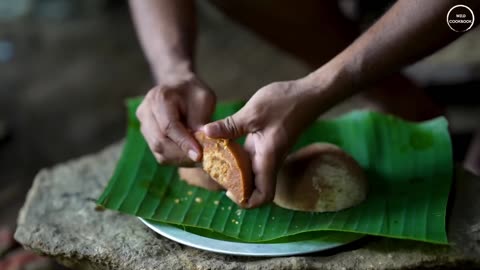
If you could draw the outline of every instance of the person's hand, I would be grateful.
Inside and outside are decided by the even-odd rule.
[[[275,191],[276,175],[290,148],[304,129],[315,120],[325,107],[320,104],[317,90],[306,78],[295,81],[279,82],[273,83],[262,88],[251,98],[243,108],[233,115],[225,119],[210,123],[202,128],[207,135],[214,138],[224,138],[233,139],[246,135],[245,148],[251,157],[255,188],[248,202],[240,206],[248,208],[257,207],[273,200]],[[229,194],[232,200],[237,201]]]
[[[141,123],[141,131],[157,161],[162,164],[189,166],[200,160],[202,151],[201,147],[192,135],[192,131],[196,130],[204,124],[209,122],[215,106],[215,95],[209,88],[196,77],[192,75],[182,79],[167,83],[160,84],[150,90],[136,111],[137,117]]]

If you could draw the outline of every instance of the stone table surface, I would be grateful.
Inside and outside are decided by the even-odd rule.
[[[141,223],[137,218],[109,210],[97,211],[95,202],[106,185],[120,155],[123,143],[117,143],[96,154],[43,170],[37,176],[20,213],[15,238],[26,248],[56,259],[67,266],[82,269],[423,269],[428,268],[443,269],[480,267],[480,200],[475,200],[480,191],[480,182],[477,178],[471,177],[456,186],[456,192],[463,194],[455,197],[449,224],[449,238],[453,243],[450,247],[403,240],[368,237],[338,249],[301,256],[272,258],[264,257],[244,257],[223,255],[200,250],[182,245],[157,235]]]

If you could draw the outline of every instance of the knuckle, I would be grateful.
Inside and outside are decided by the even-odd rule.
[[[224,125],[226,129],[227,132],[231,134],[240,134],[240,131],[232,116],[228,116],[225,120]]]
[[[142,119],[143,114],[141,110],[140,111],[140,107],[138,108],[137,109],[135,113],[136,117],[136,118],[140,120],[141,119]]]
[[[135,113],[136,116],[139,120],[143,118],[144,112],[144,110],[143,105],[140,105],[137,109]]]
[[[289,81],[276,81],[278,82],[274,82],[267,86],[270,89],[272,89],[272,91],[290,91],[293,87],[293,83]]]
[[[156,90],[156,88],[154,88],[149,91],[147,93],[145,97],[145,100],[151,99],[154,95]]]
[[[182,149],[187,149],[188,145],[188,138],[185,136],[181,135],[178,131],[179,127],[179,123],[176,121],[168,121],[163,128],[163,133],[164,131],[165,136],[167,136],[172,140]]]
[[[168,92],[169,92],[169,88],[164,86],[155,86],[147,95],[147,97],[151,100],[157,101],[160,100],[164,99]]]
[[[143,100],[136,110],[135,113],[137,119],[142,120],[145,115],[146,110],[148,109],[146,107],[148,102],[145,98],[145,100]]]
[[[173,98],[176,94],[175,88],[163,86],[165,87],[159,87],[156,95],[157,99],[162,100],[169,100]]]
[[[166,121],[161,127],[161,131],[162,130],[164,134],[170,134],[175,127],[176,123],[174,121],[170,120]]]
[[[192,81],[187,79],[182,79],[180,80],[175,82],[168,85],[168,89],[169,88],[177,90],[180,90],[187,89],[191,87]]]
[[[163,88],[160,88],[157,92],[156,97],[159,99],[166,99],[164,100],[168,99],[168,98],[170,91],[169,92],[167,88],[161,87]]]
[[[200,102],[209,102],[211,101],[213,96],[212,95],[210,92],[206,91],[197,91],[195,95],[196,99]]]
[[[179,137],[176,141],[177,144],[180,149],[186,150],[188,147],[187,138],[183,136],[181,137]]]
[[[277,81],[278,82],[273,82],[268,85],[267,84],[267,88],[275,88],[275,89],[280,87],[282,83]]]
[[[152,139],[151,146],[152,150],[156,153],[163,153],[163,145],[161,141],[162,140],[156,139]]]

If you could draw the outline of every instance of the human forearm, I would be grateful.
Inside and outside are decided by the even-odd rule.
[[[131,8],[132,15],[143,50],[149,62],[157,83],[145,96],[136,112],[137,117],[141,124],[141,132],[156,160],[161,164],[190,165],[194,162],[198,162],[201,157],[202,149],[191,132],[209,121],[215,107],[215,95],[193,72],[193,52],[196,26],[194,0],[129,0]]]
[[[332,105],[360,91],[375,82],[428,55],[446,45],[461,35],[452,31],[446,24],[445,20],[448,10],[459,2],[458,1],[448,0],[424,0],[418,1],[410,0],[398,1],[378,22],[377,22],[351,45],[328,63],[310,75],[309,80],[315,85],[325,85],[324,81],[328,81],[329,85],[319,90],[322,102]],[[467,1],[467,5],[475,11],[479,8],[480,1]]]
[[[196,30],[194,1],[190,0],[129,0],[131,12],[143,50],[150,64],[153,73],[157,80],[170,80],[179,76],[187,76],[192,72],[193,66],[193,53]]]
[[[346,98],[358,92],[370,84],[447,44],[458,36],[447,27],[444,20],[449,8],[456,4],[456,1],[446,0],[401,0],[371,28],[340,54],[308,76],[298,80],[272,83],[258,90],[238,112],[224,119],[207,124],[202,128],[209,137],[235,139],[246,135],[245,148],[251,156],[255,188],[248,202],[240,206],[251,208],[259,206],[274,199],[276,175],[289,151],[306,127],[314,121],[319,115]]]

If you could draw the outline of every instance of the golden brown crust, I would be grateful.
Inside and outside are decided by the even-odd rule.
[[[319,212],[338,211],[358,204],[365,199],[367,191],[367,181],[362,169],[352,157],[335,145],[323,143],[316,143],[303,148],[289,156],[286,160],[281,170],[277,179],[277,184],[274,202],[281,207],[294,210]]]
[[[203,148],[203,152],[202,165],[204,170],[218,183],[233,194],[234,197],[238,199],[240,203],[246,202],[250,196],[253,188],[253,183],[251,163],[248,153],[243,148],[243,147],[234,141],[223,139],[214,139],[207,136],[202,132],[196,132],[195,136]]]
[[[239,199],[240,203],[246,202],[249,198],[253,190],[253,174],[251,166],[251,161],[248,153],[244,149],[241,145],[234,141],[229,141],[228,147],[233,156],[238,168],[239,168],[238,172],[241,174],[239,178],[243,180],[239,182],[242,185],[235,185],[231,187],[231,191],[234,196]],[[239,195],[240,197],[236,196]]]
[[[180,178],[180,179],[185,181],[189,184],[195,186],[207,189],[207,190],[216,191],[221,190],[223,189],[221,185],[220,185],[216,182],[201,168],[196,168],[192,167],[194,168],[179,168],[178,171]]]

